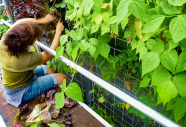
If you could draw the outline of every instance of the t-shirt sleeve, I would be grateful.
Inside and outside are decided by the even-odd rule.
[[[35,70],[37,66],[38,66],[42,59],[42,54],[40,53],[34,52],[30,52],[30,54],[29,52],[30,58],[27,68],[28,66],[28,70]]]

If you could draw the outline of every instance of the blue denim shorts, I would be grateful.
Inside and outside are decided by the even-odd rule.
[[[35,69],[34,74],[35,72],[35,76],[34,78],[26,89],[23,95],[22,102],[23,103],[31,100],[36,98],[37,95],[41,95],[43,93],[48,91],[53,88],[57,86],[57,79],[55,75],[54,74],[46,75],[48,74],[47,69],[48,68],[44,65],[40,65],[42,66],[39,66]]]

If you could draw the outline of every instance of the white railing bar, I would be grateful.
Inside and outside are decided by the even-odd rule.
[[[0,7],[5,6],[5,4],[0,4]]]
[[[63,62],[77,71],[82,74],[86,77],[93,81],[111,93],[127,103],[138,110],[154,120],[160,124],[167,127],[179,127],[181,126],[171,120],[167,118],[161,114],[154,110],[137,100],[127,94],[115,87],[110,84],[102,79],[93,74],[80,66],[74,63],[70,60],[64,57],[65,56],[60,56],[59,59]],[[54,56],[56,56],[56,51],[55,51],[51,49],[47,46],[43,44],[38,41],[37,40],[35,44],[47,51],[49,52]]]

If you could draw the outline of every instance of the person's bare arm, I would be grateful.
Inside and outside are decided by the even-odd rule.
[[[27,18],[21,19],[17,21],[14,23],[15,25],[21,23],[25,23],[38,24],[47,24],[55,20],[57,18],[53,15],[47,14],[45,17],[37,19],[33,18]]]
[[[63,23],[59,20],[57,25],[56,28],[56,32],[52,43],[50,48],[54,50],[56,50],[57,46],[58,47],[60,42],[60,38],[61,34],[64,29]],[[49,60],[53,58],[54,56],[49,53],[50,52],[44,51],[40,53],[42,54],[42,59],[40,63],[40,64],[44,64],[45,63]]]
[[[11,30],[14,26],[21,23],[25,23],[38,24],[47,24],[55,20],[57,18],[54,16],[49,14],[48,13],[45,17],[37,19],[33,18],[26,18],[18,20],[17,20],[7,32]]]

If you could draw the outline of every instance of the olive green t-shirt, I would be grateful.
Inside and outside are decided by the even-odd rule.
[[[32,80],[34,76],[34,71],[42,59],[42,57],[41,53],[34,52],[30,52],[26,51],[20,55],[18,59],[16,56],[9,56],[7,50],[6,52],[5,46],[3,42],[3,40],[1,40],[0,43],[0,64],[2,75],[1,73],[3,85],[5,86],[5,88],[13,89],[24,86],[28,85]]]

